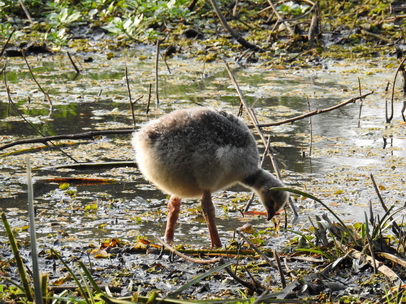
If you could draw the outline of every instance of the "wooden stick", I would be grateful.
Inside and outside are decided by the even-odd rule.
[[[268,136],[268,138],[267,143],[262,156],[261,159],[260,166],[263,167],[264,162],[270,148],[270,144],[271,136]],[[254,199],[256,193],[252,192],[251,196],[246,205],[244,208],[244,212],[247,212]]]
[[[23,139],[8,143],[0,146],[0,151],[17,145],[26,144],[37,143],[41,143],[45,144],[47,142],[57,140],[67,140],[91,139],[97,136],[107,135],[128,134],[134,132],[133,128],[129,128],[127,129],[99,130],[94,131],[90,131],[81,133],[71,134],[66,134],[50,136],[45,136],[37,131],[42,137]]]
[[[80,70],[75,63],[70,53],[68,51],[67,54],[70,61],[76,72],[76,73],[73,79],[71,80],[75,80],[80,74]]]
[[[227,62],[224,59],[224,62],[230,78],[236,90],[238,95],[252,122],[254,127],[260,136],[263,144],[266,147],[267,140],[266,139],[257,120],[256,116],[252,109],[249,106],[243,95],[235,78]],[[270,156],[273,167],[278,178],[281,179],[281,177],[279,169],[276,161],[272,153],[267,154]]]
[[[271,0],[267,0],[269,4],[277,18],[277,21],[274,28],[280,23],[284,24],[292,37],[294,34],[294,32],[287,22],[285,22],[276,9],[274,5]]]
[[[130,110],[132,115],[133,125],[134,130],[136,126],[136,122],[134,110],[134,104],[132,100],[131,90],[129,82],[128,73],[128,69],[126,65],[125,70],[125,76],[127,88],[129,99],[130,106]]]
[[[259,124],[256,116],[253,110],[249,107],[247,102],[244,97],[234,76],[226,61],[223,60],[231,80],[240,98],[241,102],[244,106],[259,135],[260,135],[262,141],[265,147],[267,147],[267,142]],[[273,153],[269,152],[268,154],[272,163],[275,173],[280,180],[282,180],[279,168],[276,160]],[[298,216],[298,213],[291,197],[289,197],[289,203],[294,214],[293,222],[297,220]]]
[[[50,106],[50,112],[54,111],[53,110],[53,105],[48,93],[44,90],[37,80],[32,70],[24,53],[23,51],[22,53],[23,57],[31,75],[34,81],[37,85],[46,98]]]
[[[156,238],[157,241],[171,252],[188,261],[198,264],[211,264],[219,262],[223,259],[221,258],[216,258],[209,260],[205,260],[192,258],[178,251],[171,246],[170,245],[159,238]]]
[[[158,72],[159,52],[159,48],[161,41],[159,38],[156,43],[156,49],[155,66],[155,83],[156,103],[158,107],[160,103],[159,98],[159,82]]]
[[[309,120],[310,134],[310,139],[309,156],[310,158],[312,155],[313,139],[313,128],[312,119],[310,116]],[[307,97],[308,109],[309,107],[309,112],[311,112],[311,105],[309,100]]]
[[[277,264],[277,268],[280,275],[282,287],[285,288],[286,286],[286,281],[285,276],[282,270],[282,267],[279,256],[276,250],[274,248],[273,252],[275,260]]]
[[[16,30],[16,29],[13,28],[12,32],[9,35],[6,41],[6,42],[2,48],[0,52],[0,57],[2,57],[6,48],[7,47],[10,40],[11,40],[12,36]]]
[[[19,0],[19,2],[27,18],[32,25],[33,21],[28,10],[25,5],[23,1],[24,0]]]
[[[257,51],[262,51],[259,47],[253,44],[252,44],[243,38],[242,36],[229,26],[224,16],[221,12],[217,4],[216,0],[210,0],[214,10],[218,17],[220,21],[220,22],[227,31],[243,46],[250,49]]]
[[[398,67],[396,71],[392,85],[391,102],[391,113],[389,117],[388,116],[388,111],[387,100],[385,100],[385,109],[386,119],[386,123],[390,123],[393,118],[394,112],[394,100],[395,88],[397,76],[403,65],[406,60],[406,56],[401,62]]]
[[[377,270],[378,271],[387,277],[391,280],[396,284],[402,282],[402,279],[391,269],[382,263],[382,262],[375,260],[376,264]],[[370,256],[359,251],[355,249],[350,249],[349,252],[349,256],[355,259],[362,260],[366,260],[372,267],[374,264],[374,259]]]
[[[406,269],[406,261],[405,259],[389,253],[385,252],[378,252],[377,255],[378,256],[382,258],[384,258],[398,264]]]
[[[387,213],[389,210],[386,205],[381,194],[374,177],[372,173],[370,175],[373,185],[374,189],[377,194],[379,200],[385,212]],[[389,218],[393,223],[392,231],[399,237],[401,237],[402,230],[399,226],[395,221],[392,216],[389,216]]]
[[[257,127],[267,127],[276,126],[288,123],[292,123],[298,120],[299,120],[312,116],[335,110],[350,103],[354,103],[356,101],[360,99],[362,99],[374,93],[373,91],[368,93],[367,93],[350,99],[334,106],[327,108],[315,110],[298,116],[274,123],[258,124]]]
[[[308,40],[311,46],[313,47],[314,45],[315,39],[320,33],[320,25],[319,27],[320,21],[319,14],[318,3],[317,3],[312,7],[314,8],[314,12],[312,17],[311,22],[308,33]]]
[[[358,120],[358,127],[362,126],[361,125],[361,116],[363,104],[362,99],[361,99],[359,111]],[[358,83],[359,91],[359,95],[362,95],[362,88],[360,79],[358,76]]]
[[[152,85],[153,84],[149,83],[148,96],[147,104],[146,113],[148,116],[150,106],[151,96],[152,89]]]
[[[243,233],[240,229],[237,229],[235,230],[238,235],[243,238],[246,243],[258,254],[272,267],[275,267],[275,264],[271,261],[267,255],[266,255],[255,246]]]

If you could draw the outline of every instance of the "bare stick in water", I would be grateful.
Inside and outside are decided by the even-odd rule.
[[[158,75],[158,71],[159,53],[159,48],[161,41],[159,38],[156,43],[156,49],[155,66],[155,78],[156,102],[156,103],[158,107],[160,102],[159,99],[159,90]]]
[[[49,95],[42,87],[37,80],[32,70],[24,53],[22,51],[23,57],[31,75],[34,81],[37,85],[46,98],[50,106],[50,112],[54,111],[53,110],[53,105]]]
[[[397,77],[397,76],[403,65],[406,60],[406,58],[404,58],[399,65],[396,71],[392,85],[391,101],[391,105],[390,110],[391,108],[391,113],[388,117],[388,109],[387,100],[385,100],[385,109],[386,119],[386,123],[390,123],[393,118],[394,112],[394,100],[395,88]]]

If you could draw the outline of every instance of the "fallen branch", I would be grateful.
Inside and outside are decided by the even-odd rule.
[[[373,91],[368,93],[367,93],[350,99],[339,104],[328,108],[322,109],[318,109],[298,116],[294,117],[281,121],[272,123],[260,124],[256,125],[259,127],[267,127],[276,126],[289,123],[292,123],[298,120],[299,120],[312,116],[328,112],[334,110],[335,110],[350,103],[354,103],[356,101],[374,93]]]
[[[228,274],[237,282],[243,286],[249,289],[252,293],[256,291],[259,293],[262,293],[264,288],[257,283],[253,277],[253,283],[247,282],[242,279],[235,273],[229,268],[231,267],[226,267],[225,269]],[[221,261],[220,264],[224,263],[225,262]]]
[[[249,49],[251,49],[255,51],[262,51],[259,47],[253,44],[252,44],[246,40],[238,33],[233,29],[230,27],[225,18],[221,12],[217,4],[216,0],[210,0],[214,10],[219,18],[221,23],[228,32],[243,46]]]
[[[378,257],[383,258],[387,260],[389,260],[401,266],[402,267],[406,268],[406,260],[400,257],[398,257],[392,254],[385,252],[378,252],[377,255]]]
[[[5,144],[0,147],[0,151],[14,146],[23,144],[40,143],[44,144],[50,141],[59,140],[63,140],[72,139],[76,140],[83,139],[92,139],[97,136],[109,135],[128,134],[134,132],[133,128],[127,128],[129,129],[124,129],[102,130],[90,131],[82,133],[72,134],[67,134],[41,137],[26,139],[19,140]]]
[[[404,284],[401,278],[391,269],[379,261],[374,259],[369,255],[363,253],[355,249],[350,249],[349,252],[349,256],[352,258],[359,260],[365,260],[373,267],[377,266],[376,267],[377,271],[378,271],[387,277],[396,284],[400,284],[398,283]]]
[[[40,168],[40,170],[47,170],[68,169],[84,170],[91,169],[106,169],[110,168],[129,167],[137,167],[137,166],[136,162],[132,161],[110,161],[112,162],[107,162],[83,163],[65,164],[52,166],[48,167]]]
[[[200,264],[211,264],[219,262],[223,259],[221,258],[216,258],[209,260],[205,260],[192,258],[178,251],[171,246],[170,245],[159,238],[156,238],[157,241],[171,252],[175,254],[184,259],[193,263]]]

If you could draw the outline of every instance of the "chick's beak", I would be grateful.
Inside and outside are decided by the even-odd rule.
[[[267,219],[268,221],[272,219],[272,218],[275,214],[275,212],[273,206],[270,206],[266,208],[267,214]]]

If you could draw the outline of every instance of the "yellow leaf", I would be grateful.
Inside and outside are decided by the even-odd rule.
[[[59,185],[59,189],[64,190],[65,190],[70,187],[70,184],[68,183],[63,183]]]
[[[65,277],[59,278],[53,281],[52,282],[51,284],[55,286],[59,286],[63,284],[71,279],[71,275],[69,274],[68,273]]]

